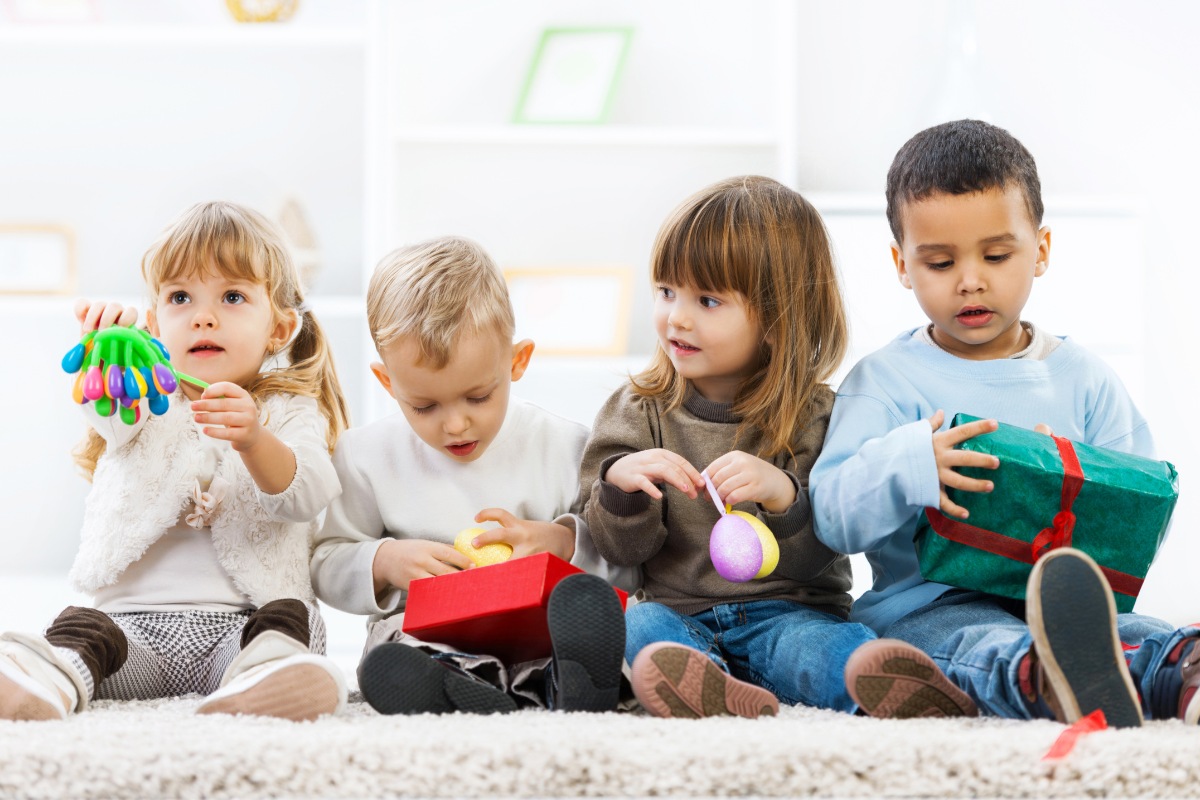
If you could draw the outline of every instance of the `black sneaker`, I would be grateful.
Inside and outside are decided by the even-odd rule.
[[[548,602],[547,616],[553,654],[550,706],[565,711],[611,711],[617,708],[620,692],[625,643],[625,624],[623,611],[612,586],[599,577],[588,574],[574,574],[555,585]]]
[[[1027,583],[1027,622],[1034,641],[1038,662],[1062,715],[1060,721],[1070,724],[1097,709],[1102,709],[1110,727],[1140,727],[1143,721],[1143,714],[1125,659],[1117,631],[1115,606],[1109,584],[1092,558],[1073,548],[1059,548],[1048,553],[1035,563]]]
[[[421,650],[400,643],[390,642],[377,646],[366,655],[359,669],[360,688],[367,703],[381,714],[441,714],[459,711],[478,714],[505,713],[517,710],[515,701],[504,691],[475,677],[440,662]]]

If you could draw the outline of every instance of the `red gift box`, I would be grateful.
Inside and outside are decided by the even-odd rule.
[[[547,552],[496,564],[414,581],[410,584],[402,631],[423,641],[447,644],[468,653],[493,655],[510,664],[551,656],[546,610],[551,591],[560,580],[582,570]],[[627,592],[614,588],[623,609],[627,601]]]

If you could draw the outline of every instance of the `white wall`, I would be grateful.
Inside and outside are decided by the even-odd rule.
[[[1200,601],[1191,590],[1200,499],[1189,495],[1188,479],[1200,469],[1198,428],[1188,412],[1197,388],[1190,358],[1198,333],[1190,302],[1200,288],[1189,244],[1200,207],[1199,115],[1194,101],[1200,55],[1190,38],[1200,22],[1200,8],[1185,0],[1154,3],[949,0],[797,2],[794,32],[770,30],[767,4],[665,4],[513,1],[503,5],[515,16],[545,16],[545,23],[640,21],[626,79],[613,111],[615,123],[773,124],[783,108],[797,117],[777,123],[796,133],[794,185],[817,198],[853,194],[881,200],[885,172],[896,149],[917,130],[948,118],[982,115],[1022,138],[1038,160],[1052,227],[1061,214],[1050,271],[1035,290],[1071,301],[1073,285],[1087,301],[1086,317],[1127,333],[1136,350],[1122,369],[1141,378],[1136,393],[1157,434],[1161,455],[1178,465],[1184,488],[1171,540],[1154,568],[1138,609],[1180,622],[1200,619]],[[363,271],[380,254],[362,247],[365,174],[363,53],[356,47],[230,49],[39,45],[0,39],[0,220],[59,220],[74,225],[79,235],[82,293],[136,296],[139,255],[169,217],[193,201],[219,195],[268,209],[295,192],[306,204],[329,262],[316,288],[330,294],[358,292]],[[64,452],[76,436],[56,360],[71,342],[69,323],[53,322],[33,304],[0,322],[6,340],[32,343],[14,357],[23,393],[6,392],[3,479],[0,570],[64,569],[73,551],[84,486],[72,477]],[[401,75],[413,88],[386,115],[404,123],[404,108],[430,108],[454,122],[508,114],[533,45],[526,32],[479,22],[487,3],[392,1],[417,36],[444,43],[462,92],[443,95],[421,87],[436,63],[416,63]],[[521,214],[519,186],[512,207],[480,202],[472,192],[472,169],[504,174],[510,151],[482,145],[468,151],[430,206],[458,203],[462,217],[429,219],[490,240],[521,229],[530,244],[506,250],[510,258],[533,257],[579,223],[567,186],[553,198],[526,198],[535,214]],[[886,227],[867,221],[830,223],[851,238],[840,243],[851,311],[861,319],[919,318],[915,304],[892,277]],[[775,162],[759,148],[732,157],[725,150],[690,173],[673,158],[660,179],[654,151],[627,151],[644,164],[644,194],[663,208],[621,223],[632,231],[619,254],[643,267],[651,235],[680,192],[658,199],[663,187],[695,174],[694,189],[709,181],[711,171],[763,170]],[[305,0],[296,25],[361,25],[362,5]],[[796,48],[782,58],[740,59],[712,33],[714,18],[745,47],[759,36],[764,51],[790,39]],[[136,13],[158,13],[158,25],[175,24],[179,6],[99,0],[112,22],[125,23]],[[570,174],[597,176],[606,162],[558,149],[546,154]],[[1078,209],[1120,208],[1120,236],[1076,218]],[[348,324],[335,333],[356,376],[363,376],[358,333]],[[1033,305],[1035,320],[1056,333],[1079,315]],[[648,347],[644,294],[634,320],[633,349]],[[598,253],[612,246],[603,230],[584,244]],[[766,84],[795,87],[785,104]],[[541,394],[555,391],[550,380],[528,384]],[[869,293],[851,287],[877,273]],[[644,242],[633,256],[628,241]]]

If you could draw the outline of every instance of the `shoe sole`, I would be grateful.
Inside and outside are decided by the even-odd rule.
[[[659,717],[692,719],[716,716],[738,716],[752,719],[761,716],[774,716],[778,714],[779,702],[773,694],[765,689],[739,680],[726,673],[701,652],[685,646],[666,643],[655,643],[646,647],[636,656],[632,670],[634,694],[649,713]]]
[[[615,710],[619,701],[622,665],[625,645],[625,626],[623,610],[612,587],[601,578],[591,575],[573,575],[563,579],[554,589],[548,602],[547,620],[552,646],[557,694],[555,702],[557,710],[602,712]]]
[[[846,688],[854,701],[868,716],[887,719],[973,717],[978,715],[978,708],[969,696],[948,679],[928,655],[911,644],[893,639],[883,639],[869,642],[857,648],[848,660],[845,669]]]
[[[1116,630],[1116,610],[1110,587],[1093,559],[1081,552],[1071,549],[1057,549],[1038,560],[1030,574],[1027,590],[1027,620],[1042,666],[1069,725],[1097,709],[1102,709],[1109,727],[1138,727],[1142,725],[1143,715]]]
[[[325,669],[313,664],[297,664],[274,672],[241,692],[203,702],[197,709],[197,714],[239,714],[287,719],[293,721],[310,721],[336,710],[339,702],[338,682]]]
[[[39,693],[40,685],[31,686],[32,680],[21,670],[19,674],[11,672],[7,665],[0,664],[0,719],[16,721],[33,721],[60,720],[65,718],[64,711]],[[19,670],[13,666],[11,670]]]
[[[515,701],[500,689],[471,679],[440,664],[425,652],[395,642],[381,644],[370,651],[364,659],[360,671],[360,689],[369,705],[384,715],[430,713],[441,714],[459,711],[476,714],[507,713],[517,710]]]

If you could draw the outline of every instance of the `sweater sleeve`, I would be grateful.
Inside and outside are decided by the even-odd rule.
[[[888,538],[908,525],[925,506],[938,506],[940,491],[932,444],[932,432],[927,421],[918,420],[904,424],[892,410],[875,397],[862,394],[838,394],[824,446],[810,476],[810,492],[815,528],[818,538],[837,553],[858,553],[880,549]]]
[[[296,461],[296,471],[290,484],[284,491],[273,495],[258,490],[258,498],[264,510],[274,518],[295,522],[305,522],[315,519],[341,491],[341,485],[330,456],[326,442],[327,423],[320,411],[314,398],[293,395],[283,398],[282,402],[269,406],[266,424],[272,432],[292,450]]]
[[[394,589],[381,598],[375,597],[372,567],[377,550],[387,539],[379,502],[367,471],[354,458],[353,438],[348,436],[342,439],[334,453],[333,462],[342,485],[342,493],[330,503],[321,531],[317,535],[309,570],[314,590],[319,599],[338,609],[355,614],[388,614],[399,607],[404,596],[402,590]]]
[[[626,455],[654,448],[657,414],[652,402],[638,396],[627,386],[614,393],[599,412],[583,456],[580,475],[583,510],[581,516],[600,557],[617,566],[636,567],[648,560],[662,548],[667,536],[662,513],[662,502],[641,491],[627,493],[604,480],[608,467]]]

